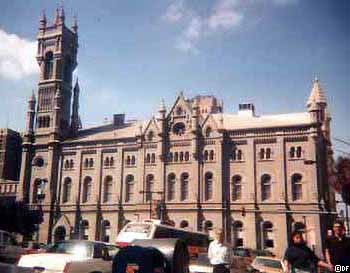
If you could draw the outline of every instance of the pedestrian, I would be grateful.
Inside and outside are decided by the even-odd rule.
[[[228,273],[230,272],[231,260],[232,254],[231,256],[231,251],[230,247],[224,244],[224,238],[222,229],[214,229],[213,233],[213,237],[214,239],[210,244],[208,250],[208,257],[210,261],[210,263],[213,267],[213,273]]]
[[[333,236],[327,238],[326,243],[325,256],[327,262],[335,266],[337,265],[346,266],[350,266],[350,238],[345,236],[345,227],[343,221],[336,221],[333,225]]]
[[[306,244],[303,238],[303,233],[300,231],[293,231],[291,237],[292,243],[287,249],[285,253],[284,259],[284,263],[285,267],[287,273],[314,273],[318,272],[318,266],[326,268],[329,270],[333,270],[333,266],[330,264],[328,264],[318,258],[315,254]]]

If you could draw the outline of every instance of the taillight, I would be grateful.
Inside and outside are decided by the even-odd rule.
[[[125,242],[118,242],[115,244],[119,247],[125,247],[129,245],[131,243]]]
[[[64,270],[63,268],[63,273],[68,273],[70,265],[70,264],[68,261],[65,265]]]

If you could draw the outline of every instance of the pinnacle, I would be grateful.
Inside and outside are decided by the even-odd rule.
[[[327,104],[327,101],[324,93],[320,84],[320,82],[318,78],[316,76],[314,80],[313,79],[313,84],[312,88],[311,93],[307,102],[307,105],[308,107],[315,103],[318,104]]]

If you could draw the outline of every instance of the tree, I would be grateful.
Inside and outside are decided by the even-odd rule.
[[[332,186],[334,187],[337,192],[341,194],[343,200],[346,204],[350,205],[350,158],[344,157],[339,157],[335,163],[334,166],[333,170],[331,171],[330,180]]]
[[[40,208],[30,207],[23,202],[13,201],[0,202],[0,229],[5,231],[19,233],[23,235],[28,236],[32,235],[37,229],[38,224],[43,222],[42,212]]]

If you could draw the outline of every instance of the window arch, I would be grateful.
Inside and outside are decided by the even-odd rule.
[[[182,173],[181,176],[181,195],[180,197],[181,201],[187,200],[189,195],[189,177],[188,173]]]
[[[242,177],[240,175],[236,175],[232,177],[232,200],[235,201],[240,200],[242,196]]]
[[[114,179],[110,176],[106,176],[105,178],[104,185],[104,199],[103,197],[104,202],[110,202],[112,199],[113,180]]]
[[[104,220],[102,223],[102,228],[101,241],[105,242],[109,242],[110,240],[110,232],[111,228],[110,223],[108,220]]]
[[[302,175],[297,173],[295,174],[293,174],[291,178],[292,190],[292,197],[293,201],[301,200],[302,198]]]
[[[213,196],[213,174],[211,172],[207,172],[205,175],[205,190],[204,197],[205,195],[205,200],[211,200]]]
[[[179,122],[175,124],[173,128],[173,130],[174,134],[180,136],[184,134],[186,129],[186,127],[184,123],[183,122]]]
[[[89,240],[89,222],[87,220],[83,220],[81,223],[82,237],[83,240]]]
[[[155,153],[152,153],[151,158],[151,163],[155,163],[156,157],[155,158]]]
[[[44,80],[51,79],[53,75],[53,63],[54,65],[53,53],[50,51],[45,54],[44,72]]]
[[[209,156],[210,161],[213,161],[214,159],[214,152],[215,151],[211,150]]]
[[[63,189],[63,197],[62,199],[63,203],[69,202],[71,199],[71,197],[72,181],[70,177],[66,177],[64,180]]]
[[[265,221],[267,222],[263,222],[262,229],[263,227],[263,232],[264,246],[262,247],[267,248],[272,248],[274,247],[273,232],[273,224],[269,221]]]
[[[263,201],[271,198],[271,176],[267,174],[263,174],[261,178],[261,198]]]
[[[175,189],[176,181],[176,177],[174,173],[172,173],[168,175],[168,188],[167,190],[168,200],[171,201],[175,199]]]
[[[146,178],[146,202],[151,201],[152,195],[151,191],[152,192],[154,188],[154,175],[152,174],[148,174]]]
[[[126,178],[126,189],[125,202],[132,202],[134,199],[134,183],[135,185],[134,176],[132,175],[128,175]]]
[[[83,197],[82,199],[83,203],[89,202],[91,198],[92,190],[92,178],[88,176],[84,178],[83,189]]]
[[[189,161],[190,155],[188,151],[186,151],[185,154],[185,161]]]
[[[233,230],[233,242],[235,247],[242,247],[244,245],[243,242],[243,223],[240,221],[235,221],[232,226]]]

